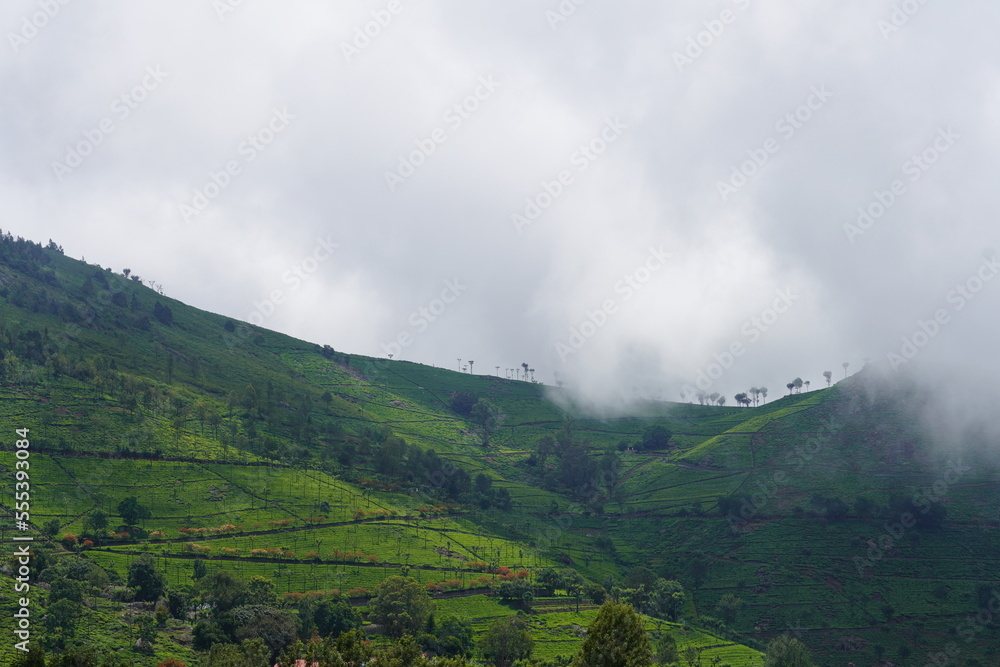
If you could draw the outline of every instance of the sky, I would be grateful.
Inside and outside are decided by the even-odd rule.
[[[39,241],[56,240],[70,256],[138,274],[180,301],[344,351],[502,375],[526,362],[539,382],[564,384],[578,400],[611,410],[637,397],[694,400],[697,391],[732,396],[757,385],[780,397],[796,376],[818,388],[872,363],[892,371],[916,370],[936,386],[952,387],[956,406],[993,405],[999,360],[995,347],[1000,289],[994,206],[1000,133],[1000,6],[981,2],[846,0],[775,4],[752,0],[653,2],[582,0],[507,0],[501,3],[377,0],[344,3],[213,0],[115,4],[60,0],[7,0],[0,9],[0,197],[4,230]]]

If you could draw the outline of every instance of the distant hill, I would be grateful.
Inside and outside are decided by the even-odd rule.
[[[930,439],[917,418],[919,390],[862,373],[829,389],[794,394],[751,408],[645,402],[630,415],[611,419],[566,409],[562,388],[351,354],[330,341],[311,343],[184,305],[125,275],[66,257],[54,242],[45,247],[5,235],[0,238],[0,422],[5,577],[12,575],[16,429],[30,429],[31,534],[40,552],[39,572],[57,563],[92,562],[105,574],[90,573],[75,637],[108,651],[134,647],[136,615],[153,611],[126,605],[128,568],[141,554],[151,554],[170,587],[198,596],[195,562],[243,577],[266,576],[297,615],[303,600],[337,591],[363,606],[379,583],[393,574],[408,573],[435,595],[438,617],[453,615],[470,620],[476,633],[520,606],[500,595],[499,584],[526,575],[535,585],[531,628],[539,660],[572,655],[582,641],[576,629],[593,620],[597,590],[624,596],[646,611],[653,634],[669,631],[681,645],[702,648],[702,664],[760,665],[760,650],[776,635],[790,632],[810,647],[819,664],[924,664],[941,653],[961,665],[992,665],[1000,639],[1000,476],[981,449],[951,451]],[[151,654],[134,654],[147,665],[171,657],[195,664],[191,619],[174,619],[159,630]],[[682,583],[686,595],[683,609],[671,616],[641,591],[649,576]],[[540,578],[549,570],[579,572],[585,585],[545,589]],[[150,517],[128,522],[119,505],[133,496]],[[0,611],[9,620],[15,611],[14,581],[5,581]],[[10,641],[0,643],[0,657],[14,656]],[[38,610],[35,639],[47,636]]]

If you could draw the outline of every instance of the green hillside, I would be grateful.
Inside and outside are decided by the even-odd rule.
[[[371,596],[386,579],[399,574],[414,579],[432,595],[437,620],[452,616],[467,621],[479,643],[494,622],[521,612],[535,643],[532,659],[554,664],[575,654],[606,596],[632,602],[654,640],[669,633],[681,648],[696,647],[702,664],[760,665],[769,640],[791,633],[809,647],[817,664],[925,664],[942,652],[959,665],[995,665],[1000,638],[1000,475],[987,456],[988,441],[960,451],[932,441],[914,417],[920,392],[862,373],[829,389],[790,395],[750,409],[648,402],[623,417],[601,418],[573,408],[565,389],[350,354],[322,342],[310,343],[189,307],[121,274],[66,257],[53,243],[47,248],[5,236],[0,239],[0,411],[3,526],[2,615],[10,624],[17,606],[13,535],[33,537],[32,639],[51,653],[85,644],[143,666],[175,658],[189,665],[208,663],[198,648],[207,628],[237,621],[215,616],[232,578],[258,586],[240,588],[242,604],[266,602],[302,626],[320,600],[345,602],[360,611],[377,644]],[[129,584],[130,568],[150,559],[166,584],[160,614]],[[15,530],[17,471],[30,472],[30,529]],[[65,597],[66,581],[80,582],[72,623],[59,624],[48,597]],[[28,429],[30,470],[18,467],[18,429]],[[13,640],[0,643],[3,665],[16,657]],[[121,509],[130,497],[141,507],[131,521]],[[680,599],[664,594],[672,581],[684,588]]]

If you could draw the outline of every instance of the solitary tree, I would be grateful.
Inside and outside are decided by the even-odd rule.
[[[823,372],[823,375],[827,382],[829,388],[831,385],[832,372],[828,370]]]
[[[842,365],[843,368],[845,373],[845,379],[847,376],[847,370],[849,366],[849,363],[847,362],[843,362]]]
[[[139,503],[136,496],[131,496],[121,501],[117,506],[117,511],[127,525],[137,525],[138,521],[142,520],[149,519],[151,515],[149,509]]]
[[[621,604],[611,601],[604,603],[587,631],[587,636],[578,654],[573,658],[572,667],[650,667],[653,663],[652,648],[641,618],[630,604]]]
[[[796,391],[796,393],[800,393],[801,392],[801,388],[803,385],[803,380],[799,377],[798,377],[793,381],[793,385]]]
[[[760,387],[759,390],[764,401],[766,404],[766,399],[768,391],[769,390],[765,387]]]
[[[484,446],[488,443],[489,439],[492,435],[499,427],[503,420],[504,416],[497,405],[487,399],[479,399],[472,408],[470,414],[471,419],[481,427],[482,436]]]
[[[791,395],[794,388],[794,383],[787,383],[786,386],[789,392],[789,395]]]
[[[473,368],[474,362],[473,360],[469,360],[468,362],[469,366],[469,371],[471,375],[473,372]]]

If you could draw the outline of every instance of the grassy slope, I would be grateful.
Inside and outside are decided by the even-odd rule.
[[[93,324],[70,330],[60,318],[30,312],[0,298],[0,319],[11,332],[45,328],[70,335],[66,353],[114,364],[119,372],[225,414],[228,393],[271,382],[283,396],[333,394],[316,419],[355,432],[367,425],[387,426],[410,443],[433,449],[474,473],[483,470],[510,491],[518,510],[419,518],[420,499],[360,487],[319,470],[278,465],[246,466],[265,457],[226,446],[190,414],[177,424],[164,405],[140,406],[132,415],[119,394],[68,376],[0,387],[0,433],[28,425],[34,438],[33,477],[44,480],[32,501],[35,526],[56,516],[65,532],[79,532],[85,514],[137,493],[154,511],[147,528],[165,532],[164,540],[119,543],[88,551],[86,556],[123,574],[135,552],[158,555],[171,583],[186,581],[196,549],[245,575],[264,574],[288,591],[370,588],[405,564],[422,581],[470,580],[481,575],[462,560],[443,556],[436,548],[512,567],[540,568],[568,558],[585,575],[598,582],[641,564],[684,582],[693,595],[690,616],[711,615],[718,598],[731,591],[746,601],[735,630],[761,641],[792,628],[829,664],[874,658],[879,647],[893,658],[904,644],[916,655],[941,649],[963,616],[976,611],[975,585],[998,580],[996,525],[998,477],[979,465],[948,489],[949,520],[943,530],[910,529],[895,551],[861,575],[852,562],[882,530],[880,520],[851,517],[834,522],[800,513],[814,492],[852,502],[859,494],[884,504],[893,488],[901,492],[933,484],[938,463],[899,445],[914,439],[900,415],[860,406],[849,386],[782,398],[752,409],[648,403],[626,417],[599,419],[559,406],[541,385],[456,373],[417,364],[350,356],[350,367],[323,358],[313,345],[265,330],[235,339],[223,329],[226,319],[194,309],[109,273],[148,312],[155,300],[170,305],[175,326],[154,325],[144,334],[115,323],[131,316],[114,305],[99,306]],[[568,498],[537,488],[520,464],[539,437],[560,430],[567,415],[596,452],[639,437],[649,424],[660,423],[674,431],[674,451],[623,455],[625,503],[605,502],[603,515],[584,511]],[[485,448],[446,404],[453,391],[469,391],[494,400],[505,414],[504,425]],[[539,656],[570,654],[579,643],[575,627],[585,626],[593,611],[556,610],[536,617]],[[475,618],[479,630],[490,617],[511,611],[485,596],[440,600],[440,608]],[[715,505],[720,496],[757,493],[746,532],[734,533]],[[95,268],[49,252],[67,301],[80,301],[76,289]],[[707,646],[733,664],[749,664],[754,651],[691,630],[681,641]],[[107,460],[81,455],[122,449],[197,460]],[[997,635],[986,632],[962,647],[965,656],[986,655]],[[233,533],[182,537],[180,527],[210,528],[229,523],[241,527]],[[189,650],[164,637],[158,654],[188,658]],[[594,547],[597,536],[610,536],[617,547],[614,558]],[[1,502],[10,508],[10,450],[0,460],[8,476]],[[85,624],[116,623],[109,610],[89,613]],[[334,555],[334,550],[379,556],[377,564]],[[356,520],[355,512],[382,509],[396,516]],[[860,638],[861,651],[837,651],[849,638]],[[810,445],[809,436],[824,435],[832,418],[837,432]],[[321,501],[331,505],[326,518],[313,525]],[[280,428],[269,434],[284,444],[295,440]],[[776,488],[768,485],[778,471],[787,475]],[[295,554],[253,556],[259,549]],[[548,515],[553,500],[560,508],[559,516]],[[888,621],[883,606],[894,607]]]

